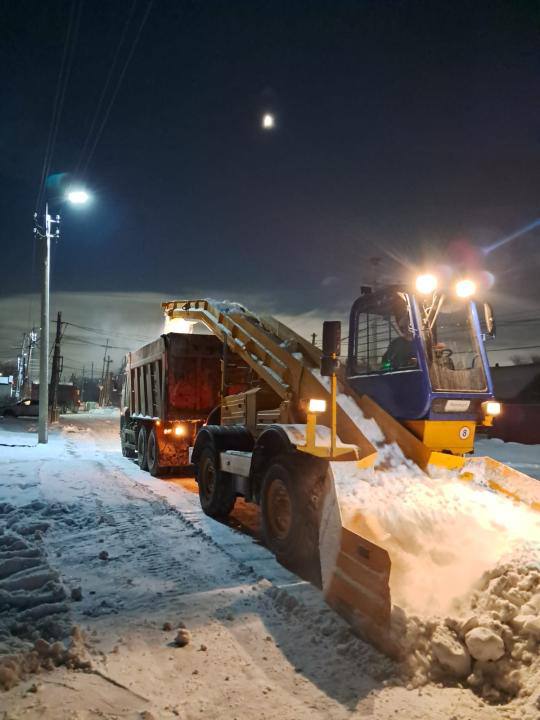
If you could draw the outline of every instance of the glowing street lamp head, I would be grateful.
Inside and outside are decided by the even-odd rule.
[[[275,116],[271,113],[265,113],[262,118],[262,127],[267,130],[272,129],[275,127]]]
[[[461,298],[468,298],[472,296],[476,291],[476,286],[475,282],[469,279],[462,279],[456,283],[455,290],[457,296]]]
[[[75,189],[68,191],[67,196],[68,201],[72,204],[77,205],[83,205],[87,203],[90,199],[89,193],[82,189]]]
[[[416,279],[416,288],[419,293],[424,294],[429,294],[434,292],[437,288],[438,283],[436,277],[432,274],[427,273],[419,275]]]

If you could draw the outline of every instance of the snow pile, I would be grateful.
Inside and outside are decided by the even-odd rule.
[[[69,631],[66,593],[56,572],[52,570],[46,560],[42,539],[55,515],[63,515],[65,508],[57,504],[51,505],[36,500],[28,505],[16,508],[8,503],[0,503],[0,688],[9,689],[28,673],[60,663],[75,662],[73,652],[69,656],[60,640],[68,635]]]
[[[490,702],[503,702],[518,696],[525,697],[537,690],[540,667],[540,513],[490,490],[481,482],[462,482],[451,471],[440,471],[437,478],[428,476],[404,456],[396,445],[382,445],[375,468],[361,470],[352,462],[333,462],[332,470],[344,524],[388,551],[391,559],[392,635],[402,648],[412,686],[419,686],[429,681],[459,681]]]
[[[393,602],[409,612],[431,615],[450,612],[455,599],[468,592],[482,575],[521,547],[525,537],[530,542],[530,562],[540,559],[540,514],[529,510],[525,505],[513,503],[503,496],[471,483],[462,482],[450,473],[436,479],[423,474],[411,461],[405,461],[396,446],[390,446],[378,454],[381,465],[369,470],[358,470],[354,463],[331,463],[345,523],[357,526],[364,536],[387,549],[392,559],[391,590]]]
[[[447,617],[424,618],[408,616],[395,607],[393,615],[393,631],[400,639],[406,654],[406,666],[412,677],[412,686],[419,686],[430,680],[440,681],[457,680],[490,702],[505,702],[517,697],[526,698],[538,692],[538,679],[540,672],[539,644],[540,640],[540,564],[529,559],[528,554],[515,556],[483,575],[476,588],[467,596],[457,601],[453,612]]]

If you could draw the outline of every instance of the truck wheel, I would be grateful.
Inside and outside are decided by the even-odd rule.
[[[147,444],[148,435],[146,426],[142,425],[137,436],[137,459],[139,466],[143,470],[148,470],[147,457]]]
[[[283,456],[275,460],[263,476],[261,496],[261,513],[263,541],[281,563],[313,583],[320,585],[321,581],[318,535],[321,499],[324,485],[324,475],[317,466],[306,459],[290,456]]]
[[[120,435],[122,455],[129,458],[133,458],[136,456],[136,452],[132,448],[127,446],[125,440],[124,432],[124,428],[126,424],[126,419],[125,415],[121,415],[120,420]]]
[[[159,442],[155,428],[152,428],[148,437],[147,448],[147,467],[151,475],[156,477],[164,473],[164,469],[159,465],[160,455]]]
[[[198,483],[200,503],[204,512],[211,517],[216,518],[227,517],[233,509],[236,499],[232,478],[228,473],[224,473],[219,470],[218,456],[215,450],[209,446],[202,449],[196,468],[196,478]]]

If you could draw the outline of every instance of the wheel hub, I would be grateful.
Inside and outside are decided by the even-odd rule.
[[[204,465],[202,474],[203,478],[203,490],[206,498],[210,499],[213,494],[216,480],[216,470],[213,463],[209,460],[207,460]]]
[[[289,533],[292,521],[292,506],[289,493],[283,481],[276,477],[272,482],[269,488],[267,497],[268,507],[268,519],[273,536],[280,540],[284,540]]]

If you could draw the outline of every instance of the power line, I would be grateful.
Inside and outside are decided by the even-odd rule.
[[[85,331],[92,332],[102,335],[102,336],[107,337],[111,335],[111,331],[107,332],[102,329],[94,328],[70,322],[66,322],[65,325],[71,325],[71,326]],[[119,333],[115,330],[113,332],[116,337],[122,337],[126,339],[130,339],[140,341],[155,339],[148,336],[133,336]]]
[[[133,56],[143,30],[151,10],[154,0],[149,0],[144,14],[123,67],[120,73],[115,87],[106,109],[85,163],[82,175],[85,176],[97,145],[100,139],[113,105],[121,86],[128,67]]]
[[[100,347],[104,348],[107,347],[110,349],[118,349],[128,351],[132,348],[124,346],[117,346],[107,345],[100,343],[94,342],[80,338],[69,336],[63,341],[66,343],[77,343],[94,346],[95,347]]]
[[[75,170],[75,175],[77,175],[97,123],[108,88],[110,84],[119,59],[121,49],[124,43],[128,29],[131,23],[134,11],[138,0],[133,0],[128,16],[124,24],[120,38],[101,93],[97,104],[95,110],[90,127],[84,142]]]
[[[73,0],[66,36],[53,104],[53,109],[42,170],[41,178],[36,201],[36,212],[38,211],[42,200],[46,181],[51,165],[67,87],[70,75],[82,11],[82,0]]]

